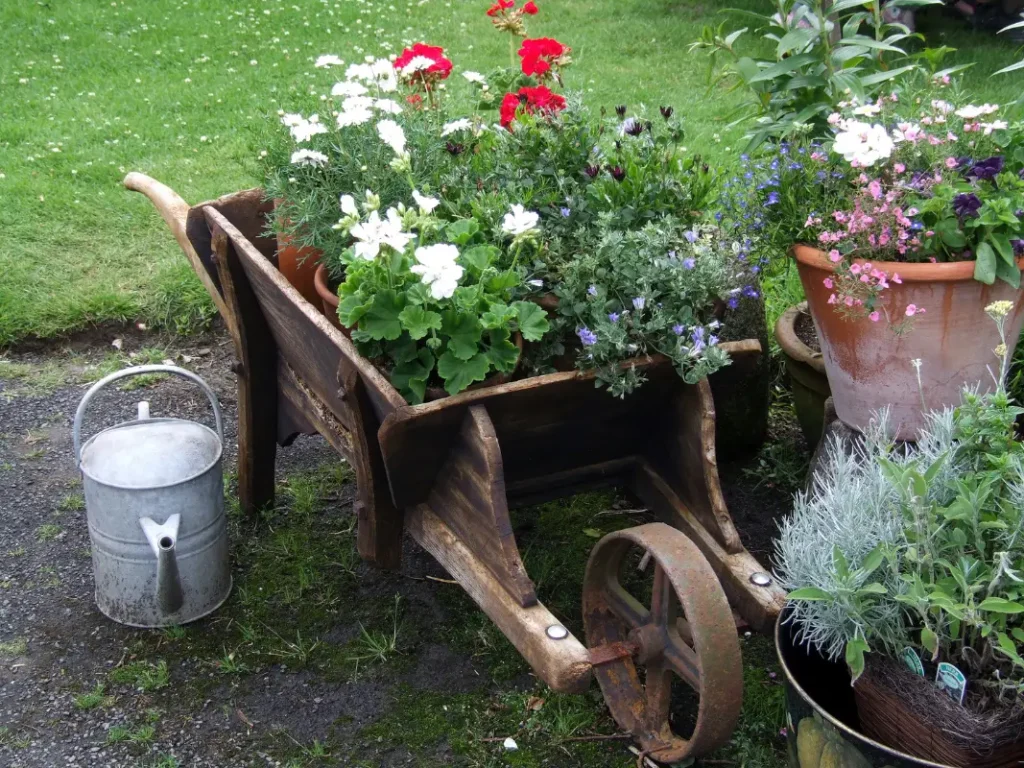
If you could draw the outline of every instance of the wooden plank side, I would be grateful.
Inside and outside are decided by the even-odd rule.
[[[342,357],[352,367],[359,371],[368,388],[375,409],[385,414],[406,404],[404,400],[379,371],[359,354],[354,345],[315,308],[303,299],[299,293],[261,253],[216,209],[207,206],[205,213],[211,223],[221,227],[233,243],[281,354],[310,389],[342,419],[344,414],[336,377]]]
[[[219,276],[212,259],[211,229],[208,225],[205,214],[205,208],[212,207],[225,216],[232,225],[266,257],[276,264],[276,238],[264,236],[267,215],[273,208],[272,201],[265,200],[263,189],[253,188],[223,196],[215,200],[205,201],[189,208],[185,222],[185,232],[201,263],[220,289]]]
[[[547,627],[561,624],[540,602],[524,608],[511,597],[490,571],[467,546],[464,540],[447,526],[429,506],[422,505],[407,511],[407,528],[414,539],[440,563],[496,625],[526,660],[540,679],[557,692],[584,693],[590,685],[592,669],[587,649],[571,634],[560,640],[549,638],[546,633]]]
[[[509,519],[501,454],[494,428],[483,405],[473,405],[467,412],[458,438],[450,451],[428,498],[428,504],[474,555],[491,570],[497,580],[522,607],[533,605],[537,602],[535,590],[522,562]]]

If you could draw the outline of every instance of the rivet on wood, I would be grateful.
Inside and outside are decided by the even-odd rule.
[[[752,573],[749,579],[752,584],[761,587],[768,587],[772,582],[771,577],[766,573],[758,571],[753,573]]]
[[[554,624],[556,625],[551,625],[546,628],[546,633],[549,638],[555,640],[562,640],[568,637],[569,634],[567,629],[563,625]]]

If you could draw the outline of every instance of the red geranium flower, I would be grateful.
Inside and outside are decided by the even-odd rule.
[[[498,0],[486,11],[487,15],[493,17],[514,6],[514,0]]]
[[[522,8],[523,12],[529,15],[536,15],[539,10],[537,6],[533,1],[534,0],[529,0]]]
[[[549,38],[525,39],[518,53],[522,60],[522,70],[525,75],[543,77],[550,72],[552,65],[560,66],[567,63],[566,55],[570,52],[569,48],[556,40]]]
[[[452,62],[444,56],[444,48],[437,46],[432,46],[421,43],[416,43],[410,48],[404,49],[402,53],[394,62],[394,68],[401,73],[414,59],[420,57],[430,60],[431,64],[424,69],[417,70],[409,75],[425,82],[428,76],[432,76],[432,79],[447,79],[452,69]]]
[[[538,112],[551,114],[565,108],[567,100],[561,95],[553,92],[545,86],[522,87],[515,93],[507,93],[503,98],[500,108],[500,115],[501,125],[510,131],[512,122],[522,113],[533,114]]]

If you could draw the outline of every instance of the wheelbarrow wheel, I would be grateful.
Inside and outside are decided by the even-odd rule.
[[[586,636],[594,671],[609,709],[619,726],[630,731],[650,758],[667,763],[704,755],[727,742],[735,726],[742,701],[742,669],[736,626],[729,603],[710,564],[685,534],[663,523],[653,523],[608,534],[596,545],[589,557],[584,584],[583,607]],[[695,725],[688,739],[676,735],[670,722],[673,675],[696,691],[699,701]],[[623,586],[624,579],[634,594],[646,592],[633,583],[654,566],[648,607]]]

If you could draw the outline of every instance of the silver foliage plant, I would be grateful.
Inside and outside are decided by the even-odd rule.
[[[889,598],[905,593],[905,583],[900,579],[898,559],[883,558],[880,551],[899,552],[906,544],[901,493],[884,471],[880,458],[902,467],[921,460],[928,465],[941,456],[953,453],[954,414],[951,408],[929,414],[929,425],[914,448],[896,447],[888,438],[888,410],[883,410],[872,421],[859,444],[847,445],[837,435],[831,435],[810,489],[795,494],[793,513],[781,523],[776,545],[776,577],[788,591],[813,587],[831,596],[829,600],[792,600],[789,620],[796,626],[795,640],[813,647],[832,660],[840,659],[851,641],[868,637],[892,654],[910,643],[905,607],[894,599],[879,599],[882,587]],[[958,468],[948,460],[928,490],[936,503],[948,503]]]

